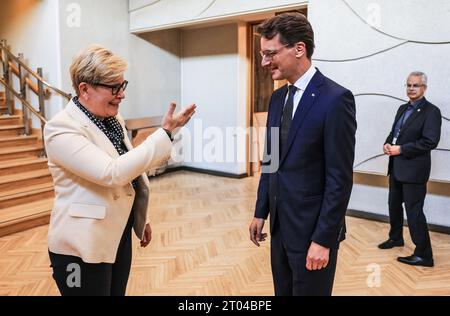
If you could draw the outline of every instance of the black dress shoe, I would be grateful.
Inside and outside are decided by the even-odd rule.
[[[404,246],[404,241],[402,240],[396,240],[388,239],[388,240],[378,245],[378,248],[383,249],[390,249],[394,247]]]
[[[398,257],[397,259],[399,262],[411,265],[418,266],[432,267],[434,266],[434,262],[432,258],[429,259],[421,257],[414,255],[410,255],[412,256],[402,257]]]

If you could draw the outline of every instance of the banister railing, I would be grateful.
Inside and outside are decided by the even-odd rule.
[[[26,77],[26,83],[29,88],[37,95],[38,95],[38,86],[28,77]],[[15,74],[19,79],[20,77],[20,71],[19,67],[14,64],[13,62],[9,61],[9,65],[10,69],[14,75]],[[45,92],[45,95],[47,95],[51,92],[47,89]],[[1,56],[0,59],[1,61]]]
[[[22,54],[15,56],[9,49],[5,40],[0,40],[0,61],[3,66],[3,77],[0,77],[0,87],[2,84],[5,88],[5,99],[7,107],[7,113],[12,116],[15,112],[14,101],[14,97],[18,99],[22,104],[22,112],[24,125],[25,135],[31,135],[32,121],[29,116],[31,112],[40,120],[41,130],[41,135],[43,138],[43,130],[47,121],[45,113],[45,99],[50,95],[50,91],[56,92],[59,95],[69,100],[71,99],[71,95],[49,84],[43,77],[43,73],[42,68],[38,68],[36,72],[31,69],[25,62]],[[28,89],[37,95],[39,104],[38,109],[32,106],[28,100],[27,95]],[[20,85],[20,92],[14,88],[13,74],[18,77]],[[30,77],[34,77],[37,81],[35,83]]]
[[[47,121],[44,116],[41,115],[40,112],[35,109],[27,100],[23,99],[21,94],[17,92],[14,88],[9,85],[4,79],[0,77],[0,83],[10,92],[22,102],[28,110],[30,110],[41,122],[42,123],[46,124],[48,122]]]
[[[19,93],[12,87],[2,78],[0,78],[0,83],[5,87],[7,91],[11,93],[18,99],[22,102],[22,106],[32,113],[38,118],[41,123],[41,136],[43,140],[44,134],[44,128],[46,123],[47,125],[47,121],[44,116],[31,105],[28,101],[24,99],[20,93]],[[28,115],[24,115],[27,111],[22,110],[23,114],[24,114],[23,119],[24,123],[25,130],[25,134],[28,135],[30,134],[30,126],[29,122]],[[45,153],[45,147],[44,149],[44,155]]]
[[[45,156],[46,154],[45,150],[44,133],[44,128],[47,121],[45,117],[45,113],[41,113],[34,108],[23,96],[21,93],[19,93],[9,84],[2,78],[0,76],[0,84],[4,86],[7,92],[12,94],[21,101],[23,108],[22,110],[23,114],[23,121],[26,135],[30,135],[30,121],[28,117],[27,111],[29,111],[35,115],[40,121],[41,129],[41,135],[42,143],[44,147],[42,155]]]
[[[21,67],[27,71],[27,73],[34,77],[38,82],[40,82],[51,90],[64,97],[68,100],[72,98],[71,94],[65,92],[53,86],[44,79],[39,73],[34,71],[19,58],[14,55],[8,48],[5,40],[0,40],[0,48],[8,57],[8,64],[11,69],[13,73],[19,76],[19,68],[11,61],[14,61]],[[37,85],[33,83],[29,78],[26,83],[31,83],[30,87],[38,96],[38,89]],[[1,53],[0,56],[1,59]]]

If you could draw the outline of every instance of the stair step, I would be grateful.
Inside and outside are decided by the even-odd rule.
[[[24,126],[23,124],[21,125],[1,125],[0,128],[0,137],[11,136],[16,136],[24,133]]]
[[[54,198],[54,188],[53,183],[44,183],[40,184],[23,187],[15,190],[4,191],[0,193],[0,209],[3,209],[17,205],[21,205],[26,204],[40,200],[50,198]]]
[[[20,135],[16,136],[10,136],[0,137],[0,148],[2,148],[16,146],[16,147],[21,146],[37,144],[37,142],[41,139],[36,135]]]
[[[8,197],[12,196],[21,195],[25,193],[34,191],[45,190],[49,188],[53,188],[53,183],[48,182],[50,183],[43,183],[39,184],[29,185],[23,187],[7,189],[1,191],[0,194],[0,199],[2,200]]]
[[[49,223],[50,216],[53,205],[54,198],[49,198],[21,205],[9,207],[1,210],[0,215],[0,236],[3,236],[28,229],[38,226],[44,225]]]
[[[43,149],[43,146],[39,145],[27,145],[29,146],[12,147],[0,148],[0,161],[11,160],[19,158],[34,157],[38,157],[41,153]]]
[[[23,125],[23,120],[21,116],[17,115],[0,115],[0,126],[11,125]]]
[[[0,165],[0,176],[9,175],[19,173],[24,171],[24,170],[28,171],[37,170],[48,169],[48,160],[45,158],[28,157],[26,158],[22,158],[11,160],[2,161]]]
[[[44,169],[42,170],[38,170],[28,171],[20,173],[9,175],[0,176],[0,194],[4,191],[9,190],[16,189],[20,187],[24,187],[37,184],[48,183],[52,183],[52,178],[49,169]]]

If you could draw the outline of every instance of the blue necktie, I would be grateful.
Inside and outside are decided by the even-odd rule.
[[[297,89],[294,85],[290,85],[288,88],[288,93],[289,95],[285,105],[283,109],[283,114],[281,123],[280,136],[280,152],[282,152],[283,147],[286,143],[288,137],[289,131],[292,121],[294,101],[294,96]]]
[[[404,124],[408,119],[415,109],[413,105],[410,103],[409,103],[407,108],[396,123],[395,126],[393,135],[395,140],[399,137],[401,129],[403,128]]]

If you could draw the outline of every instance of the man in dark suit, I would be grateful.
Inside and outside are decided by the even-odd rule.
[[[262,169],[254,218],[249,228],[250,238],[257,246],[268,235],[262,232],[265,221],[270,213],[271,251],[272,271],[276,295],[331,295],[333,284],[339,243],[345,238],[345,216],[352,188],[352,183],[356,127],[354,98],[351,92],[326,77],[310,64],[314,48],[314,34],[310,24],[304,15],[297,13],[285,13],[271,18],[260,25],[262,65],[270,70],[273,80],[286,80],[290,83],[272,93],[268,115],[265,156]]]
[[[412,72],[407,79],[407,95],[411,101],[399,107],[391,132],[387,138],[384,147],[385,154],[389,156],[389,166],[388,171],[389,179],[389,206],[390,226],[389,239],[379,245],[379,249],[387,249],[404,245],[403,236],[403,210],[402,203],[404,203],[407,215],[409,228],[412,240],[416,247],[413,255],[405,257],[398,257],[397,260],[406,264],[431,267],[434,265],[431,244],[426,220],[423,209],[426,192],[426,185],[430,175],[431,165],[431,150],[437,147],[440,139],[442,118],[440,111],[437,107],[426,100],[424,96],[427,86],[427,76],[421,72]]]

